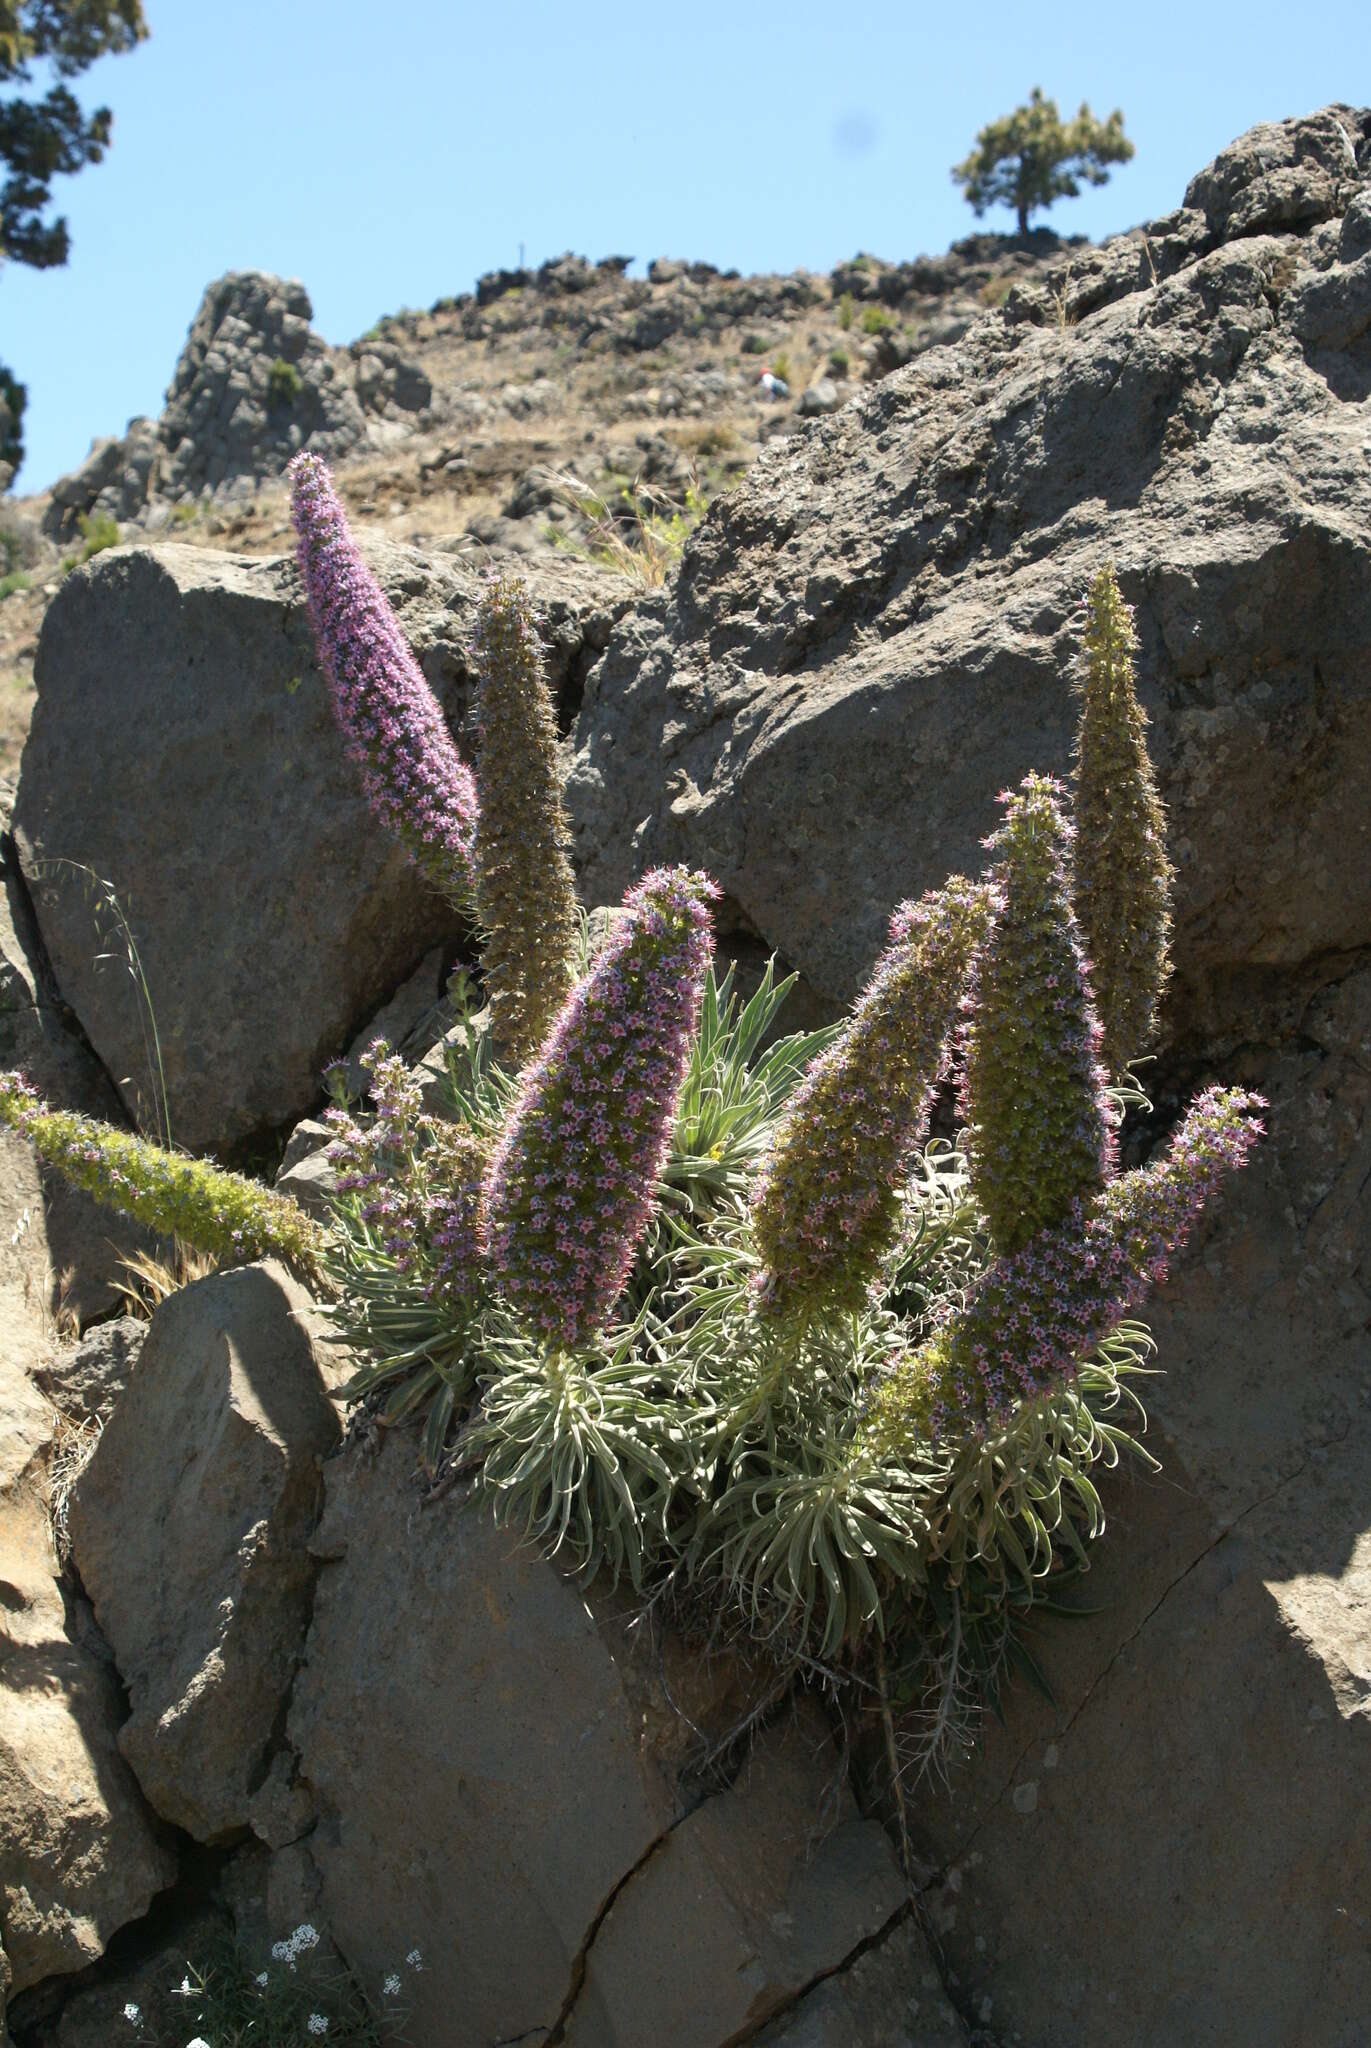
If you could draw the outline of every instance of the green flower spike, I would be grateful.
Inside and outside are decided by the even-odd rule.
[[[1145,720],[1134,686],[1135,629],[1112,568],[1106,568],[1091,585],[1079,674],[1082,710],[1076,743],[1076,825],[1074,899],[1091,964],[1091,982],[1102,1031],[1101,1052],[1108,1071],[1117,1076],[1152,1039],[1169,968],[1172,870],[1165,850],[1165,818],[1145,740]]]
[[[835,1043],[814,1062],[797,1090],[753,1202],[753,1232],[764,1265],[758,1300],[765,1311],[801,1315],[824,1305],[860,1308],[899,1229],[901,1188],[927,1124],[933,1093],[945,1067],[969,964],[990,923],[991,890],[954,876],[943,889],[900,907],[892,918],[890,942],[854,1012]]]
[[[50,1109],[16,1072],[0,1075],[0,1119],[28,1137],[38,1155],[98,1201],[224,1261],[235,1263],[276,1256],[309,1280],[317,1275],[325,1240],[321,1228],[292,1201],[240,1175],[154,1145],[137,1136],[76,1113]]]
[[[1062,784],[1031,773],[1016,792],[1002,792],[1005,822],[984,844],[1000,856],[993,874],[998,900],[990,934],[973,968],[966,1006],[969,1021],[962,1104],[973,1187],[997,1251],[1008,1254],[1064,1218],[1073,1200],[1096,1192],[1115,1171],[1117,1121],[1097,1057],[1100,1034],[1068,888],[1073,834],[1061,808]]]
[[[496,1046],[511,1065],[522,1066],[542,1044],[573,985],[578,926],[575,886],[568,856],[569,826],[562,800],[554,709],[542,672],[542,656],[528,595],[516,578],[493,581],[479,605],[474,645],[481,809],[476,845],[478,914],[486,932],[481,961],[491,998]]]

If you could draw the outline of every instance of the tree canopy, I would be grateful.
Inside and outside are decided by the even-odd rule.
[[[1029,102],[979,131],[973,152],[950,173],[979,217],[993,205],[1004,204],[1015,208],[1020,234],[1027,234],[1031,213],[1049,207],[1057,198],[1078,196],[1082,179],[1095,187],[1107,183],[1110,165],[1127,161],[1135,154],[1134,144],[1123,134],[1123,114],[1117,109],[1102,123],[1083,102],[1075,121],[1063,122],[1056,103],[1034,86]]]
[[[100,160],[110,139],[112,117],[108,107],[86,112],[65,83],[57,82],[38,98],[21,91],[0,100],[0,267],[6,259],[38,268],[61,266],[69,259],[70,239],[66,218],[47,218],[52,179]],[[0,84],[32,85],[35,65],[47,66],[60,82],[77,76],[101,56],[129,51],[148,34],[140,0],[0,0]],[[24,386],[0,363],[0,471],[16,469],[22,457],[21,421],[26,395]]]

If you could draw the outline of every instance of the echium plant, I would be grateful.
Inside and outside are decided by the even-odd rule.
[[[1133,668],[1138,639],[1113,568],[1105,568],[1091,585],[1078,678],[1082,707],[1076,742],[1076,837],[1074,853],[1075,898],[1092,967],[1091,982],[1102,1033],[1101,1052],[1110,1074],[1121,1075],[1154,1038],[1161,995],[1169,972],[1172,869],[1166,853],[1164,814],[1145,740],[1146,721],[1137,698]]]
[[[391,613],[359,559],[323,464],[304,456],[291,467],[300,555],[323,667],[375,809],[455,902],[478,907],[491,1012],[450,1035],[449,1092],[440,1111],[403,1062],[378,1045],[367,1060],[371,1106],[330,1112],[338,1189],[326,1227],[253,1183],[43,1107],[15,1076],[0,1083],[0,1114],[98,1197],[230,1257],[275,1253],[329,1280],[337,1333],[363,1360],[349,1391],[384,1426],[420,1421],[423,1466],[475,1472],[496,1509],[571,1564],[689,1604],[713,1629],[759,1637],[783,1665],[861,1680],[859,1699],[931,1698],[932,1746],[964,1724],[955,1703],[1005,1664],[1012,1614],[1084,1557],[1104,1518],[1090,1471],[1135,1444],[1119,1423],[1151,1340],[1133,1316],[1225,1176],[1245,1163],[1260,1131],[1257,1096],[1213,1089],[1192,1104],[1160,1158],[1120,1173],[1116,1076],[1152,1032],[1167,961],[1169,872],[1131,676],[1132,630],[1111,577],[1096,581],[1085,645],[1077,831],[1061,783],[1033,774],[1005,797],[989,870],[903,905],[853,1014],[836,1030],[768,1042],[781,993],[769,975],[745,1006],[712,979],[711,881],[681,867],[645,875],[582,965],[551,717],[528,601],[506,581],[483,597],[475,637],[481,802]],[[959,1142],[928,1138],[931,1101],[961,1058]]]
[[[38,1155],[101,1203],[124,1212],[159,1233],[172,1236],[228,1262],[275,1256],[306,1278],[318,1277],[326,1233],[292,1199],[267,1191],[251,1179],[165,1149],[133,1134],[70,1111],[49,1108],[17,1073],[0,1074],[0,1120],[27,1136]]]
[[[474,880],[473,851],[478,803],[471,771],[458,754],[437,700],[422,674],[377,580],[361,558],[325,463],[304,452],[289,464],[298,560],[319,655],[350,758],[360,767],[367,798],[380,821],[403,843],[430,882],[459,908],[468,909]]]
[[[935,1086],[944,1073],[967,971],[990,921],[991,890],[955,876],[941,889],[900,907],[892,918],[887,948],[836,1042],[811,1065],[792,1098],[751,1203],[752,1234],[763,1263],[758,1300],[768,1312],[788,1316],[826,1307],[860,1307],[898,1233],[902,1191],[926,1129]]]
[[[965,1429],[977,1438],[1006,1427],[1018,1408],[1053,1394],[1166,1276],[1168,1263],[1226,1174],[1243,1166],[1264,1127],[1255,1114],[1267,1105],[1254,1093],[1214,1088],[1193,1101],[1162,1158],[1121,1176],[1093,1196],[1073,1198],[1061,1220],[984,1269],[961,1304],[946,1304],[935,1314],[933,1333],[878,1386],[866,1433],[881,1437],[888,1453]]]
[[[481,809],[476,841],[476,907],[483,929],[482,965],[497,1047],[506,1062],[519,1067],[540,1046],[572,985],[578,936],[578,906],[568,853],[569,827],[562,800],[555,715],[542,671],[543,663],[532,607],[521,584],[509,577],[493,579],[478,606],[473,649]]]
[[[637,1248],[651,1220],[714,946],[706,904],[719,891],[707,877],[682,870],[657,870],[634,887],[590,974],[571,993],[541,1053],[531,1065],[499,1141],[486,1186],[490,1259],[499,1289],[553,1348],[574,1351],[594,1341],[622,1290]]]
[[[1002,792],[1005,822],[984,844],[999,857],[992,875],[997,900],[988,939],[976,962],[965,1002],[968,1019],[962,1105],[973,1184],[997,1251],[1012,1252],[1064,1216],[1073,1200],[1097,1190],[1114,1169],[1117,1119],[1099,1060],[1099,1030],[1070,891],[1072,828],[1061,807],[1067,791],[1053,779],[1031,773],[1016,792]]]

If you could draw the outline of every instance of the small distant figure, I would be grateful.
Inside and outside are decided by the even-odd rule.
[[[790,387],[784,379],[776,375],[769,366],[764,366],[760,372],[759,385],[763,395],[769,400],[778,401],[787,400],[790,396]]]

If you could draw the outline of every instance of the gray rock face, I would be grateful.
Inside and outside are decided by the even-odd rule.
[[[1201,213],[1169,231],[1174,274],[1152,286],[1139,241],[1108,246],[1080,294],[1105,301],[1064,328],[1036,301],[982,319],[956,348],[935,350],[800,437],[768,446],[740,488],[716,504],[689,543],[676,593],[635,607],[587,683],[569,789],[587,898],[611,902],[643,867],[680,859],[712,869],[744,925],[794,963],[828,1001],[848,1001],[876,956],[893,903],[981,863],[980,840],[996,821],[995,793],[1031,768],[1065,772],[1076,713],[1069,682],[1078,603],[1091,575],[1112,558],[1138,615],[1142,679],[1180,873],[1174,1030],[1237,1015],[1243,977],[1363,945],[1371,925],[1371,832],[1362,798],[1371,773],[1371,473],[1365,460],[1363,403],[1371,387],[1361,263],[1343,260],[1337,214],[1303,235],[1251,234],[1207,249]],[[1280,130],[1290,153],[1345,130],[1371,167],[1371,115],[1342,113]],[[1308,340],[1320,293],[1338,308]],[[1216,171],[1213,192],[1236,190],[1237,170]],[[1259,182],[1261,156],[1228,151]]]
[[[313,1546],[323,1559],[305,1665],[295,1689],[288,1731],[320,1813],[309,1847],[322,1876],[322,1918],[352,1966],[372,1982],[417,1944],[426,1967],[408,1986],[411,2033],[430,2048],[485,2048],[496,2040],[563,2038],[596,2048],[715,2048],[790,1999],[899,1913],[904,1894],[886,1838],[845,1803],[837,1827],[816,1847],[820,1809],[836,1773],[830,1736],[812,1709],[766,1738],[735,1787],[687,1813],[677,1794],[675,1763],[684,1727],[617,1627],[540,1557],[496,1529],[485,1499],[450,1497],[427,1511],[406,1486],[402,1444],[392,1439],[372,1461],[354,1454],[328,1467],[328,1506]],[[672,1670],[673,1692],[700,1722],[719,1709],[688,1670]]]
[[[158,495],[174,500],[194,497],[234,479],[249,492],[260,479],[281,474],[292,454],[305,445],[328,460],[344,456],[366,439],[366,420],[362,402],[331,350],[311,328],[312,306],[303,284],[253,272],[229,273],[207,289],[174,374],[159,427],[162,449],[157,478]],[[278,361],[288,368],[273,377]]]
[[[1364,970],[1294,1010],[1287,1049],[1245,1068],[1270,1095],[1270,1139],[1149,1313],[1165,1374],[1145,1390],[1162,1475],[1108,1487],[1111,1526],[1086,1590],[1099,1609],[1087,1623],[1046,1623],[1034,1638],[1056,1705],[1016,1688],[1005,1730],[987,1723],[982,1754],[914,1814],[921,1849],[944,1883],[932,1903],[972,2008],[989,1998],[995,2025],[1032,2048],[1140,2048],[1163,2039],[1182,2048],[1231,2039],[1258,2048],[1353,2048],[1371,2011],[1371,1850],[1363,1797],[1371,1768],[1371,1376],[1371,976]],[[1070,1871],[1071,1909],[1032,1882],[1046,1868]]]
[[[81,1969],[98,1958],[115,1930],[146,1912],[153,1896],[176,1877],[176,1857],[143,1805],[136,1782],[115,1746],[121,1706],[116,1676],[101,1655],[85,1604],[57,1582],[46,1506],[45,1469],[56,1420],[14,1356],[8,1319],[0,1355],[0,1814],[0,1983],[18,1991],[45,1978]]]
[[[298,1119],[319,1096],[321,1072],[436,945],[451,945],[462,924],[372,818],[334,719],[329,691],[316,666],[293,561],[243,559],[170,544],[107,552],[70,577],[46,613],[36,666],[39,696],[23,763],[14,827],[44,943],[63,994],[142,1127],[153,1130],[145,1015],[133,978],[96,960],[110,929],[94,912],[85,876],[58,862],[83,863],[111,883],[138,942],[160,1039],[174,1139],[193,1150],[226,1147]],[[383,545],[366,550],[456,731],[466,706],[470,629],[482,583],[472,572]],[[607,641],[614,587],[605,573],[558,567],[528,580],[543,617],[550,685],[570,690],[591,647]]]
[[[949,2004],[924,1942],[911,1922],[904,1921],[877,1944],[864,1950],[848,1967],[821,1981],[800,2000],[793,2010],[755,2036],[757,2048],[965,2048],[969,2034]]]
[[[147,1321],[131,1316],[124,1316],[96,1325],[79,1343],[55,1352],[32,1374],[36,1385],[62,1414],[74,1419],[107,1421],[136,1367],[149,1328]]]
[[[815,417],[835,412],[843,401],[837,385],[831,378],[822,377],[806,388],[799,401],[798,410],[803,417]]]
[[[122,1260],[134,1253],[156,1251],[159,1241],[138,1225],[71,1187],[61,1176],[35,1164],[29,1145],[7,1128],[0,1132],[0,1192],[2,1232],[18,1244],[33,1312],[61,1310],[82,1326],[122,1304],[115,1284],[122,1276]],[[20,1070],[46,1100],[118,1123],[125,1121],[118,1096],[59,996],[45,954],[9,827],[13,804],[13,788],[0,781],[0,1068]]]
[[[313,1570],[305,1548],[319,1504],[318,1459],[338,1441],[339,1425],[329,1394],[334,1371],[315,1335],[309,1298],[281,1268],[266,1263],[212,1276],[168,1297],[154,1315],[138,1366],[73,1494],[69,1516],[73,1555],[131,1699],[118,1743],[154,1809],[203,1841],[214,1841],[252,1824],[254,1797],[269,1775],[273,1731],[295,1669],[308,1614]]]

